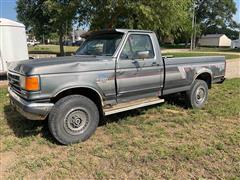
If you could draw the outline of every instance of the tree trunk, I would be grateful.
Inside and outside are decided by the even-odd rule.
[[[188,46],[188,43],[189,41],[187,37],[185,40],[185,48],[189,47]]]
[[[65,53],[64,52],[63,39],[63,34],[60,34],[59,36],[59,40],[60,52],[60,56],[64,56]]]

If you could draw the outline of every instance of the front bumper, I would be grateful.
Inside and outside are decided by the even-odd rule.
[[[10,102],[11,104],[21,115],[30,120],[45,120],[51,110],[54,105],[53,103],[37,103],[29,102],[20,97],[9,88],[8,90],[10,98]]]

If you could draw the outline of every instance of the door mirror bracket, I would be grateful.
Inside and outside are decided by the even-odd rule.
[[[137,54],[137,58],[139,58],[143,60],[147,58],[149,58],[150,54],[150,52],[148,51],[138,51]]]

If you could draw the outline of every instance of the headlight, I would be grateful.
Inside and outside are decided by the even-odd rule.
[[[40,89],[40,85],[39,76],[20,76],[20,85],[22,89],[29,91],[39,91]]]
[[[20,87],[23,89],[25,89],[25,78],[27,77],[23,76],[20,76]]]

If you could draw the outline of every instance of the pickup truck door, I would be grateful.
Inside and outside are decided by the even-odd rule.
[[[129,34],[118,59],[116,72],[117,90],[117,101],[121,102],[152,96],[158,96],[161,90],[162,86],[161,78],[161,73],[163,73],[163,69],[159,62],[160,60],[156,58],[156,54],[154,51],[154,47],[152,43],[152,39],[150,35],[146,34],[137,34],[133,33]],[[145,59],[139,57],[139,53],[146,53],[147,51],[148,55]]]

